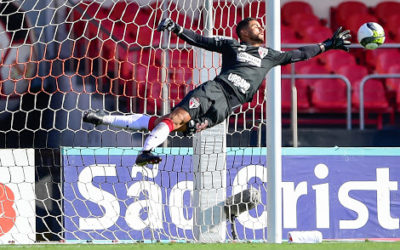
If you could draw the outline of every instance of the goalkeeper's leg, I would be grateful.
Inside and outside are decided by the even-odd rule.
[[[121,115],[105,115],[104,111],[98,110],[93,111],[89,110],[84,112],[83,117],[83,121],[86,122],[91,123],[97,126],[102,124],[106,125],[110,125],[119,128],[134,130],[151,130],[154,128],[157,117],[153,116],[149,116],[145,114],[134,114],[125,116]]]
[[[156,164],[162,161],[160,157],[152,154],[151,151],[163,143],[168,137],[169,133],[176,130],[180,130],[186,128],[186,124],[191,120],[191,116],[187,111],[182,108],[178,107],[170,114],[160,118],[161,121],[157,124],[146,139],[143,148],[142,153],[138,156],[136,160],[136,164],[142,166],[148,164]]]

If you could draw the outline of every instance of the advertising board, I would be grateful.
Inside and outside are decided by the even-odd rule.
[[[193,179],[191,149],[173,148],[157,152],[164,155],[162,164],[146,167],[139,167],[134,164],[139,148],[63,148],[64,177],[64,201],[66,240],[161,240],[192,239],[193,215],[191,196],[193,189]],[[398,183],[400,176],[400,149],[394,148],[284,148],[282,162],[283,234],[286,238],[288,231],[319,230],[325,239],[384,238],[400,238],[399,222],[400,210]],[[228,197],[251,187],[260,191],[262,203],[254,209],[240,215],[236,221],[238,238],[244,240],[266,240],[267,214],[266,208],[267,196],[267,188],[266,150],[259,148],[227,148],[226,191]]]
[[[0,175],[0,244],[12,243],[21,244],[33,244],[35,241],[36,226],[35,209],[35,172],[34,149],[0,149],[0,163],[1,161]]]

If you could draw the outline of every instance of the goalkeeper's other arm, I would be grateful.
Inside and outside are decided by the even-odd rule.
[[[182,27],[173,21],[169,17],[161,21],[157,28],[159,32],[167,30],[171,31],[177,35],[181,39],[182,39],[191,45],[211,51],[221,52],[221,50],[225,45],[224,40],[220,39],[216,39],[212,37],[206,37],[199,34],[191,30]],[[231,40],[233,39],[228,39]]]
[[[183,32],[183,28],[172,20],[171,18],[165,18],[167,19],[163,19],[159,24],[157,28],[157,31],[161,32],[162,31],[168,30],[178,35],[182,33]]]

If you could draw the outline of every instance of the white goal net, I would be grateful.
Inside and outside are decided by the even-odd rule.
[[[193,241],[210,242],[232,240],[266,240],[267,235],[265,150],[261,147],[265,141],[265,118],[264,83],[251,102],[239,108],[226,122],[221,131],[226,137],[207,131],[196,137],[186,137],[179,133],[171,133],[167,143],[155,151],[162,156],[161,164],[140,167],[133,164],[148,132],[121,130],[102,125],[95,127],[82,121],[82,113],[86,110],[100,109],[111,115],[125,115],[137,113],[159,116],[168,113],[191,89],[216,75],[221,64],[220,57],[190,46],[172,34],[156,32],[157,25],[164,17],[170,17],[182,26],[204,35],[209,33],[206,19],[212,15],[212,34],[237,38],[235,31],[236,23],[248,15],[265,21],[265,4],[260,1],[194,1],[168,0],[140,1],[10,0],[0,2],[0,50],[1,54],[0,75],[0,200],[0,243],[26,243],[60,241],[81,243],[86,242]]]

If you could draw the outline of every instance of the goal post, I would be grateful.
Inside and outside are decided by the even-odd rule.
[[[224,207],[226,196],[226,123],[225,121],[220,124],[194,135],[193,142],[193,162],[194,184],[194,193],[193,198],[195,210],[195,218],[193,228],[194,238],[200,242],[225,242],[226,238],[226,217]],[[202,49],[196,49],[198,56],[198,65],[202,65],[199,69],[194,71],[194,78],[200,80],[199,85],[207,81],[215,78],[217,69],[219,69],[219,55]],[[214,19],[213,0],[206,0],[204,3],[204,11],[203,16],[204,26],[203,35],[209,37],[213,36]]]
[[[268,242],[275,243],[282,243],[282,193],[281,189],[282,173],[282,152],[281,145],[282,137],[281,106],[281,73],[280,67],[274,67],[270,72],[268,76],[267,93],[267,97],[268,102],[266,115],[267,119],[267,151],[268,187],[268,199],[267,203],[268,219],[267,227],[268,229]],[[267,45],[273,49],[280,51],[281,47],[280,24],[280,0],[272,0],[267,1],[266,8],[267,17],[266,21],[267,25]]]

